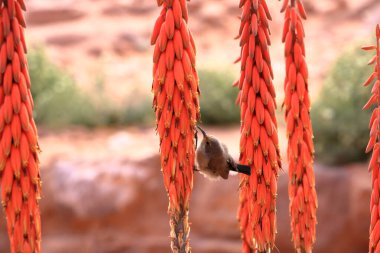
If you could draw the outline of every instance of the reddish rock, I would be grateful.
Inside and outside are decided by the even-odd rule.
[[[50,25],[56,23],[64,22],[75,21],[84,17],[85,16],[85,12],[74,9],[64,8],[60,8],[56,9],[45,9],[47,10],[42,9],[29,11],[27,17],[27,23],[31,25]]]
[[[83,42],[86,41],[87,37],[82,35],[74,34],[68,34],[64,35],[52,36],[48,38],[47,39],[46,43],[52,45],[63,47],[69,47]]]
[[[50,173],[45,173],[44,218],[44,247],[47,252],[78,252],[74,250],[86,244],[87,251],[82,252],[102,253],[135,252],[143,253],[153,252],[157,253],[169,251],[167,205],[167,199],[159,169],[158,157],[153,157],[138,163],[127,163],[110,161],[108,166],[103,163],[86,164],[64,163],[60,162],[52,167]],[[370,193],[370,176],[365,169],[347,169],[343,168],[331,169],[316,166],[317,187],[319,198],[317,241],[314,252],[345,253],[365,252],[367,247],[369,216],[368,206]],[[227,181],[211,182],[196,174],[191,204],[190,218],[192,223],[191,242],[194,252],[211,253],[234,253],[240,250],[240,237],[238,225],[236,221],[236,211],[238,200],[238,181],[236,176]],[[283,173],[279,180],[277,248],[284,253],[293,253],[289,227],[287,185],[287,175]],[[50,237],[59,231],[60,236]],[[138,174],[130,173],[132,168]]]
[[[44,162],[42,171],[43,183],[42,215],[43,235],[43,251],[50,253],[79,252],[84,253],[170,253],[168,234],[169,226],[167,211],[167,196],[164,189],[155,140],[156,137],[151,129],[141,130],[132,129],[128,131],[113,132],[98,131],[87,133],[74,131],[64,134],[42,135],[41,146],[47,151],[43,153]],[[354,253],[367,252],[369,219],[370,177],[365,165],[337,168],[327,168],[317,165],[316,170],[317,189],[319,198],[317,237],[314,253]],[[191,235],[191,244],[193,252],[208,253],[240,253],[241,245],[239,229],[236,217],[238,202],[238,176],[231,176],[229,180],[211,182],[196,173],[190,209]],[[282,172],[279,179],[278,196],[278,232],[276,244],[281,253],[293,253],[289,224],[287,185],[287,174]],[[0,252],[9,252],[9,244],[5,233],[0,233]],[[239,129],[225,130],[221,136],[230,144],[228,136],[235,136]],[[0,231],[6,231],[4,221],[0,221]],[[221,131],[211,130],[217,134]],[[60,142],[58,146],[52,144]]]

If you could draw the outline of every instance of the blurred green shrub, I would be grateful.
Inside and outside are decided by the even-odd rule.
[[[131,91],[129,96],[123,99],[122,106],[110,105],[108,110],[103,114],[107,115],[107,126],[129,126],[133,125],[144,126],[150,126],[154,124],[155,120],[155,115],[152,106],[152,102],[153,96],[149,90],[145,92],[136,88]]]
[[[200,101],[202,123],[207,124],[239,124],[240,120],[240,109],[235,103],[238,92],[237,88],[231,87],[235,79],[231,73],[227,71],[216,71],[205,69],[200,69],[198,74],[199,74],[201,94]]]
[[[319,99],[313,106],[311,113],[313,124],[315,139],[316,159],[327,164],[335,165],[363,161],[368,157],[364,153],[369,137],[368,125],[370,116],[370,111],[362,111],[362,108],[370,96],[370,87],[364,88],[361,84],[366,80],[373,70],[372,66],[366,66],[371,55],[359,49],[346,51],[337,61],[331,70],[327,77],[321,92]]]
[[[82,92],[77,86],[73,78],[67,73],[51,62],[41,48],[31,49],[28,55],[29,68],[32,85],[32,93],[35,105],[35,117],[37,124],[45,126],[55,128],[65,127],[69,125],[80,125],[88,127],[128,125],[146,125],[154,123],[154,115],[152,107],[152,96],[147,92],[143,92],[137,88],[131,93],[132,95],[125,98],[122,106],[115,106],[109,98],[104,93],[102,79],[100,76],[95,85],[95,95]],[[239,107],[234,104],[238,93],[237,89],[231,86],[235,78],[229,72],[200,69],[199,74],[201,89],[201,97],[200,101],[201,105],[202,121],[205,124],[237,124],[240,122]]]
[[[154,123],[155,114],[154,114],[152,106],[152,97],[148,95],[144,94],[139,95],[141,96],[137,96],[138,101],[132,99],[128,99],[128,102],[126,102],[121,119],[122,120],[120,120],[123,125],[146,125]]]
[[[28,57],[30,76],[32,84],[32,94],[34,99],[35,109],[35,118],[37,123],[43,125],[50,127],[60,127],[68,125],[78,125],[93,126],[97,124],[99,119],[92,101],[78,90],[72,78],[66,73],[60,69],[49,60],[41,48],[29,50]]]
[[[115,106],[105,94],[104,96],[102,81],[100,77],[95,85],[96,93],[92,96],[83,92],[78,88],[74,80],[64,71],[50,61],[47,56],[41,48],[30,50],[28,57],[29,67],[32,86],[32,93],[35,105],[35,117],[37,124],[54,128],[64,127],[70,125],[79,125],[89,127],[105,126],[126,125],[145,124],[153,122],[154,115],[152,111],[150,96],[136,92],[132,92],[133,97],[127,99],[122,107]]]

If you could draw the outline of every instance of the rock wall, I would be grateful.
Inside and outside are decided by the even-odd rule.
[[[42,203],[43,231],[43,252],[52,253],[77,252],[86,253],[164,253],[169,252],[167,205],[167,199],[163,185],[157,156],[153,156],[138,162],[113,161],[109,163],[94,163],[59,161],[43,174],[44,188],[44,197]],[[316,165],[317,188],[319,199],[317,240],[314,253],[351,253],[366,252],[368,240],[370,185],[370,176],[363,165],[356,168],[324,168]],[[235,253],[240,251],[240,238],[238,225],[236,221],[236,212],[238,197],[238,181],[236,176],[227,181],[211,182],[198,175],[196,175],[191,203],[191,244],[194,252],[207,253]],[[277,248],[283,253],[293,253],[292,249],[288,213],[287,176],[284,171],[279,178]],[[2,235],[0,252],[7,252],[7,242]]]

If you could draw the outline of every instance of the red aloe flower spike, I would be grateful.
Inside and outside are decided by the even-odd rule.
[[[260,1],[254,0],[240,1],[242,11],[241,24],[238,38],[240,38],[241,54],[239,58],[241,62],[241,79],[236,83],[240,90],[237,101],[241,108],[241,123],[240,158],[240,163],[250,165],[252,170],[252,176],[240,176],[240,205],[238,214],[243,242],[243,253],[264,252],[270,252],[274,247],[276,231],[276,204],[278,171],[281,167],[280,155],[278,142],[277,125],[274,111],[276,107],[272,72],[268,47],[270,43],[268,35],[269,31],[268,22],[271,18],[265,0]]]
[[[153,61],[153,81],[152,90],[154,94],[153,106],[156,113],[157,130],[160,140],[161,164],[165,187],[169,197],[169,206],[171,247],[173,252],[190,252],[189,237],[190,228],[188,219],[189,211],[189,202],[193,184],[193,172],[195,155],[194,142],[195,125],[200,117],[198,76],[195,67],[195,57],[196,51],[192,35],[188,28],[188,14],[186,0],[157,0],[158,5],[162,7],[162,11],[155,24],[150,43],[155,46]]]
[[[37,131],[33,117],[33,102],[30,87],[31,86],[26,59],[26,45],[24,35],[25,21],[23,15],[25,5],[23,0],[7,0],[0,3],[1,12],[0,43],[0,67],[3,84],[0,88],[0,105],[1,139],[0,156],[2,203],[6,214],[8,231],[12,253],[27,252],[41,253],[41,228],[39,203],[41,188],[38,153]]]
[[[285,92],[285,116],[287,124],[288,148],[289,174],[289,188],[290,208],[292,239],[297,252],[311,253],[314,242],[315,242],[317,198],[314,182],[313,160],[314,148],[312,139],[313,137],[310,115],[310,106],[308,88],[308,77],[307,64],[305,60],[304,30],[302,22],[302,19],[306,20],[306,14],[301,0],[284,0],[284,5],[282,10],[285,11],[285,20],[283,38],[285,45],[286,69],[286,76],[284,84]]]
[[[373,83],[372,96],[364,109],[369,109],[372,105],[376,105],[377,108],[373,110],[369,126],[370,130],[370,139],[367,147],[366,152],[372,151],[372,156],[369,165],[369,169],[372,173],[372,192],[370,205],[371,215],[369,249],[369,253],[378,252],[380,249],[380,245],[379,241],[380,237],[379,203],[379,178],[380,156],[379,152],[380,142],[380,121],[379,123],[380,112],[379,108],[380,102],[380,53],[380,28],[378,24],[376,30],[376,46],[371,46],[363,47],[364,50],[376,50],[375,56],[372,64],[375,63],[374,72],[365,83],[365,87]]]

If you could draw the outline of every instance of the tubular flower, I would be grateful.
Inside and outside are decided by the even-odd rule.
[[[41,252],[40,242],[41,236],[40,214],[38,201],[40,197],[40,179],[38,154],[39,150],[37,139],[37,130],[33,118],[33,101],[30,89],[31,85],[28,72],[28,66],[26,58],[26,46],[24,36],[25,21],[23,15],[26,8],[23,0],[5,0],[0,3],[1,12],[0,27],[0,68],[1,74],[0,101],[0,129],[1,133],[0,146],[1,194],[3,208],[6,214],[8,231],[12,253],[27,253],[31,252],[36,253]]]
[[[372,151],[372,157],[369,166],[369,170],[372,171],[372,192],[370,205],[371,215],[370,232],[369,253],[380,252],[380,242],[379,244],[380,235],[379,202],[379,174],[380,160],[379,151],[380,141],[379,136],[380,130],[379,115],[380,111],[379,107],[380,103],[380,53],[380,28],[378,24],[376,30],[377,46],[367,46],[362,48],[365,50],[375,50],[376,52],[375,56],[369,61],[369,65],[375,64],[374,72],[367,80],[364,84],[364,86],[368,86],[373,83],[372,93],[371,97],[363,109],[368,109],[375,104],[378,107],[373,111],[369,126],[370,128],[370,139],[366,151],[367,153]]]
[[[307,18],[301,0],[289,0],[284,0],[282,11],[285,11],[285,22],[282,40],[285,44],[286,70],[286,76],[284,85],[285,91],[285,99],[284,104],[287,127],[288,145],[288,150],[287,154],[289,163],[289,193],[292,236],[294,246],[297,252],[312,252],[312,247],[315,241],[317,198],[315,187],[315,178],[313,170],[313,157],[314,151],[313,140],[313,134],[310,116],[310,100],[308,90],[308,71],[305,59],[304,31],[302,20]]]
[[[278,171],[281,167],[275,111],[276,107],[274,86],[272,82],[273,76],[269,51],[270,39],[268,21],[272,19],[265,1],[249,0],[242,0],[239,5],[242,9],[241,22],[239,34],[241,50],[241,54],[239,58],[241,62],[241,71],[240,80],[234,84],[240,91],[236,102],[240,105],[241,109],[240,163],[251,166],[251,176],[240,176],[240,204],[238,213],[243,243],[243,252],[270,252],[274,245],[276,230],[276,204]]]
[[[190,229],[188,220],[189,206],[189,201],[193,185],[193,172],[195,156],[194,139],[195,125],[200,116],[199,109],[199,94],[198,77],[195,67],[195,45],[187,24],[188,20],[187,4],[185,0],[157,0],[158,5],[162,7],[162,11],[155,24],[151,39],[151,45],[155,44],[153,60],[154,64],[153,73],[154,77],[152,88],[154,95],[153,105],[156,115],[157,129],[160,139],[161,165],[163,173],[165,187],[169,197],[169,206],[171,247],[173,252],[190,252],[189,239],[189,233]]]

